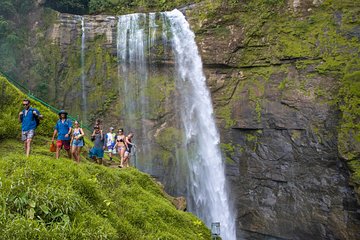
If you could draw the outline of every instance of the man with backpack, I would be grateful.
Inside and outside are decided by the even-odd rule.
[[[60,158],[59,157],[61,148],[64,147],[68,154],[68,156],[71,160],[70,143],[71,138],[70,136],[72,129],[72,124],[71,120],[67,119],[67,117],[68,113],[66,111],[62,110],[57,114],[59,115],[59,119],[56,124],[55,127],[52,139],[53,143],[56,135],[57,135],[56,148],[56,159]]]
[[[35,130],[39,123],[39,119],[42,119],[43,117],[37,109],[30,107],[30,100],[26,99],[24,99],[22,103],[24,108],[19,114],[18,120],[22,123],[22,141],[24,141],[24,145],[27,158],[28,156],[29,158],[31,147],[31,142],[35,134]]]

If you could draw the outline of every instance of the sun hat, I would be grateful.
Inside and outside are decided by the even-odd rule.
[[[58,114],[60,116],[62,114],[68,115],[68,113],[64,110],[60,110]]]

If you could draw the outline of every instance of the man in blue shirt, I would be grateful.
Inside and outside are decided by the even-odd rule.
[[[35,130],[38,124],[38,120],[42,118],[44,118],[43,117],[37,109],[30,107],[30,100],[26,99],[24,99],[22,103],[24,108],[19,114],[18,120],[22,123],[22,141],[24,141],[24,145],[27,158],[28,156],[29,158],[31,147],[31,142],[35,134]]]
[[[57,114],[59,115],[59,119],[56,124],[55,127],[52,139],[52,142],[54,142],[54,139],[57,133],[57,137],[56,146],[57,146],[56,151],[56,159],[60,158],[59,157],[61,148],[64,147],[68,154],[68,156],[71,160],[70,143],[71,138],[70,136],[72,129],[72,124],[71,120],[67,119],[67,117],[68,113],[66,111],[62,110]]]

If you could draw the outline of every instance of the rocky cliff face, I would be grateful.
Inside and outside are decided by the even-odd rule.
[[[359,37],[353,39],[355,44],[350,45],[343,42],[347,35],[355,35],[357,31],[355,25],[346,29],[346,16],[355,13],[348,10],[352,3],[345,3],[341,6],[328,2],[336,11],[332,12],[318,1],[290,1],[285,5],[247,4],[227,7],[219,6],[213,10],[194,9],[188,11],[188,16],[196,32],[214,102],[222,137],[222,144],[227,161],[227,171],[232,187],[234,200],[238,213],[239,238],[254,239],[359,239],[359,207],[353,189],[349,185],[349,171],[343,156],[339,151],[339,126],[343,120],[336,104],[342,76],[338,66],[328,65],[332,58],[340,65],[347,66],[338,56],[351,51],[355,57],[359,50]],[[281,9],[288,12],[282,17],[274,13]],[[337,54],[328,49],[330,41]],[[333,29],[326,24],[334,24]],[[235,15],[234,8],[239,11]]]
[[[221,1],[205,1],[184,11],[196,34],[214,104],[216,117],[222,140],[221,145],[227,166],[227,174],[231,187],[231,195],[237,211],[238,239],[359,239],[360,209],[353,189],[348,183],[355,180],[351,176],[346,161],[358,162],[359,148],[355,132],[347,131],[357,123],[344,115],[343,100],[351,98],[344,87],[349,74],[356,74],[359,70],[359,7],[352,1],[281,1],[228,1],[226,5]],[[40,28],[41,24],[33,27],[41,32],[33,44],[34,59],[43,64],[41,68],[31,67],[33,77],[30,84],[36,92],[53,104],[74,113],[81,113],[84,107],[81,100],[81,18],[78,16],[52,13],[45,15],[50,19],[45,30]],[[121,114],[124,107],[121,97],[116,55],[116,32],[117,18],[110,16],[84,16],[86,31],[86,59],[84,68],[87,76],[86,90],[89,94],[89,122],[98,117],[102,117],[108,125],[121,125],[123,120]],[[185,190],[175,183],[184,176],[168,177],[164,173],[176,174],[175,141],[180,137],[177,130],[176,115],[171,103],[176,94],[171,78],[164,79],[172,65],[171,56],[161,57],[165,49],[157,48],[151,53],[160,70],[152,74],[149,87],[150,117],[141,123],[149,130],[143,141],[150,141],[156,154],[148,157],[152,160],[152,173],[162,181],[169,192],[183,194]],[[42,82],[45,77],[48,81]]]

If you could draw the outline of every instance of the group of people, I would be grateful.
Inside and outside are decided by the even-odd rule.
[[[114,131],[114,127],[110,127],[109,132],[105,134],[103,132],[101,122],[97,120],[90,138],[94,143],[94,147],[91,148],[89,152],[89,157],[99,164],[103,164],[104,150],[108,151],[111,162],[114,154],[119,154],[120,162],[119,168],[124,168],[129,167],[130,155],[132,148],[135,146],[132,141],[134,135],[131,131],[128,135],[124,135],[124,131],[121,127],[116,134]],[[84,139],[85,133],[78,121],[74,121],[74,126],[72,125],[72,121],[67,118],[68,114],[66,111],[62,110],[58,113],[59,117],[56,123],[52,138],[53,145],[57,135],[56,146],[56,159],[58,159],[62,148],[66,151],[70,159],[73,157],[78,164],[80,161],[81,148],[86,144]],[[22,141],[24,141],[26,156],[30,156],[31,142],[35,134],[35,130],[40,121],[43,117],[37,109],[30,107],[30,100],[24,99],[22,103],[24,108],[19,114],[19,120],[22,124]]]
[[[93,159],[100,164],[102,164],[102,160],[104,153],[105,148],[109,152],[110,161],[113,161],[113,154],[119,154],[120,159],[120,163],[119,167],[121,168],[125,167],[129,167],[130,154],[132,149],[135,145],[132,141],[134,135],[131,131],[126,137],[122,128],[119,129],[117,133],[114,132],[114,128],[110,127],[108,133],[104,134],[101,128],[101,123],[98,119],[95,125],[93,132],[91,136],[91,140],[94,141],[94,146],[89,153],[89,157]]]

